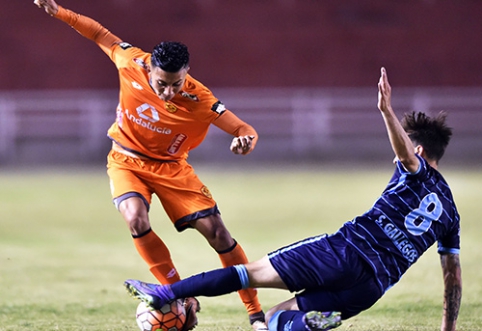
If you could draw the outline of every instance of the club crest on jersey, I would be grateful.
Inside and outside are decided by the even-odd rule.
[[[138,65],[144,69],[148,70],[147,69],[147,65],[143,60],[136,58],[131,59]]]
[[[204,185],[201,189],[202,195],[203,193],[206,197],[211,198],[212,198],[212,195],[209,189],[205,186]]]
[[[211,110],[219,114],[221,114],[226,110],[225,106],[221,101],[217,101],[216,104],[215,102],[211,108]]]
[[[119,46],[124,50],[125,50],[132,47],[132,45],[126,42],[123,42],[119,43]]]
[[[170,103],[166,102],[165,105],[165,109],[170,113],[175,113],[177,111],[177,107],[174,105]]]
[[[190,100],[198,102],[199,100],[199,99],[196,95],[187,93],[188,92],[182,91],[180,93],[182,97],[190,99]]]

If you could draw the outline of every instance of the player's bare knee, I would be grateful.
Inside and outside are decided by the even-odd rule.
[[[140,218],[133,218],[135,219],[127,220],[126,218],[126,222],[131,234],[135,235],[139,235],[143,233],[144,233],[150,229],[150,224],[148,220],[144,220]]]
[[[210,240],[208,239],[209,244],[218,252],[221,252],[231,250],[235,248],[236,242],[231,236],[231,235],[227,229],[223,227],[215,230],[217,231],[213,231],[213,235]]]
[[[221,217],[217,214],[206,217],[200,218],[190,223],[199,233],[203,235],[213,249],[219,252],[222,252],[228,250],[234,246],[235,242],[234,240],[222,221]]]
[[[205,237],[209,244],[214,250],[218,252],[222,252],[227,251],[233,248],[236,242],[234,240],[228,233],[228,235],[212,234],[214,235],[207,237],[206,235]]]
[[[138,209],[126,208],[121,211],[121,213],[130,231],[134,235],[138,235],[145,232],[150,229],[150,223],[147,216],[147,213],[144,213]]]

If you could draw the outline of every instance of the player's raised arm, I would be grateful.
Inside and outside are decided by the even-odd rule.
[[[402,163],[406,170],[413,173],[417,171],[419,166],[420,161],[415,155],[415,147],[396,116],[391,105],[391,87],[388,81],[387,73],[385,68],[381,68],[381,74],[378,86],[378,107],[382,114],[385,123],[392,148],[396,156]]]
[[[444,306],[441,331],[456,331],[456,323],[461,303],[462,283],[460,262],[458,254],[443,254],[441,257],[441,263],[443,272],[444,284]]]
[[[113,34],[96,21],[90,18],[73,12],[60,6],[53,0],[35,0],[34,2],[39,8],[43,8],[45,12],[58,19],[66,23],[72,27],[85,37],[93,41],[99,45],[103,51],[110,55],[110,50],[112,46],[122,41],[121,39]]]
[[[212,123],[222,130],[234,136],[230,146],[230,149],[233,153],[245,155],[250,153],[254,148],[256,144],[258,137],[256,130],[250,125],[238,118],[235,114],[228,110],[226,110],[222,115]]]

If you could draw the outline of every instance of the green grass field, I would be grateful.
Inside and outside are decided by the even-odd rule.
[[[138,303],[127,295],[122,285],[125,278],[137,278],[149,281],[155,281],[134,249],[126,226],[110,201],[108,178],[100,165],[97,169],[72,172],[45,171],[32,173],[26,170],[0,172],[0,331],[55,330],[81,331],[138,330],[133,316]],[[273,249],[311,235],[335,231],[342,223],[367,210],[392,176],[390,168],[361,171],[292,169],[242,172],[223,172],[200,167],[197,173],[208,186],[219,204],[223,217],[234,237],[243,245],[250,259],[257,259]],[[432,247],[396,286],[371,309],[345,322],[338,330],[376,331],[401,330],[439,330],[442,310],[442,281],[440,264],[436,250]],[[448,169],[444,175],[451,185],[462,217],[462,264],[464,287],[458,330],[482,330],[482,280],[481,271],[482,245],[479,218],[482,213],[482,171]],[[184,276],[221,266],[216,256],[201,237],[193,231],[177,234],[155,199],[151,214],[153,227],[169,246],[180,273]],[[202,306],[198,331],[250,330],[245,311],[236,294],[213,298],[200,298]],[[260,289],[259,295],[265,309],[291,296],[287,291]]]

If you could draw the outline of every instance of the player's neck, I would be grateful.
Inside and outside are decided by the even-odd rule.
[[[433,168],[437,170],[438,170],[438,163],[435,161],[431,160],[427,160],[428,164]]]

